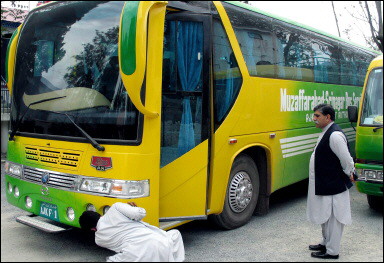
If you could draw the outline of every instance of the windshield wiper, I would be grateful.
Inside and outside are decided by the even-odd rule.
[[[100,151],[104,151],[105,149],[104,147],[100,145],[87,133],[80,127],[76,124],[68,114],[59,112],[52,111],[48,111],[50,112],[58,114],[67,116],[67,117],[71,122],[84,136],[91,144],[93,147]],[[34,105],[53,100],[60,99],[65,97],[67,96],[60,96],[62,97],[58,97],[41,100],[33,103],[29,104],[23,115],[21,116],[16,124],[14,129],[12,130],[10,134],[9,141],[10,141],[14,140],[14,136],[19,128],[21,122],[29,110],[32,105]]]
[[[378,129],[382,129],[383,128],[383,124],[382,126],[377,127],[372,130],[375,132],[377,132]]]
[[[45,102],[54,100],[64,98],[67,96],[59,96],[61,97],[57,97],[46,99],[40,100],[32,103],[28,105],[27,109],[25,111],[21,117],[20,117],[15,125],[14,129],[11,130],[9,138],[9,141],[13,141],[16,133],[20,126],[21,122],[29,110],[31,106]]]
[[[104,147],[99,144],[87,133],[79,126],[74,122],[70,116],[66,113],[51,111],[50,112],[62,115],[65,115],[71,122],[84,136],[90,143],[91,145],[99,151],[104,151],[105,149],[105,147]]]

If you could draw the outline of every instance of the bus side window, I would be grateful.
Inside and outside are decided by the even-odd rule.
[[[308,81],[312,82],[316,79],[314,71],[315,62],[313,56],[313,49],[308,32],[303,32],[281,21],[274,20],[274,26],[273,30],[276,38],[277,76],[279,78],[295,80]]]
[[[223,3],[234,30],[250,75],[252,76],[269,77],[275,77],[275,69],[274,46],[272,33],[272,19],[261,14],[257,14],[244,9],[238,8],[225,3]],[[258,61],[267,61],[271,62],[271,65],[256,66]]]
[[[241,86],[242,82],[240,71],[228,39],[223,27],[219,21],[215,19],[213,25],[214,29],[213,32],[213,54],[214,76],[214,93],[215,103],[214,107],[215,115],[215,129],[217,129],[219,124],[220,124],[228,113],[236,98]]]
[[[202,22],[171,20],[166,20],[164,38],[164,47],[162,101],[162,130],[161,153],[161,167],[167,165],[198,145],[207,137],[205,130],[203,119],[203,81],[203,50],[204,30]]]
[[[342,49],[341,71],[341,84],[348,85],[352,85],[356,86],[358,82],[357,77],[357,67],[354,59],[353,52],[354,51],[348,48],[344,47]]]
[[[341,55],[341,51],[337,43],[332,41],[331,40],[331,44],[330,44],[328,49],[328,53],[330,57],[330,63],[328,67],[328,83],[336,84],[340,84],[341,83],[340,72],[341,68],[340,64],[341,60],[340,59]]]
[[[363,86],[364,84],[364,83],[366,72],[370,62],[366,55],[364,54],[358,54],[361,52],[357,52],[357,54],[355,54],[355,63],[357,68],[358,76],[358,86]],[[361,53],[363,52],[362,50]]]

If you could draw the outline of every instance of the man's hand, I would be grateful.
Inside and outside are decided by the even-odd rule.
[[[355,182],[353,173],[350,175],[350,179],[353,184]]]
[[[126,203],[133,207],[137,207],[136,203],[134,202],[128,202]]]

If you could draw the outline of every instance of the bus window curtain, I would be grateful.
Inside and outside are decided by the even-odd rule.
[[[227,71],[225,78],[226,78],[225,83],[225,88],[224,99],[222,99],[223,103],[218,106],[218,114],[217,119],[221,121],[224,116],[232,103],[234,94],[234,82],[233,69],[229,68]]]
[[[181,84],[182,90],[192,92],[197,90],[197,87],[201,77],[203,48],[203,28],[201,23],[189,22],[178,22],[177,50],[178,52],[178,72]],[[185,153],[192,149],[195,145],[195,136],[190,99],[189,97],[185,97],[182,102],[183,110],[180,128],[178,146],[178,151],[180,155]],[[201,108],[201,102],[197,105]],[[201,109],[196,109],[196,111],[201,111]]]

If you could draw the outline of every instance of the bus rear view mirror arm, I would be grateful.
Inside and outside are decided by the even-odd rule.
[[[149,117],[158,117],[159,113],[153,111],[143,104],[141,97],[141,88],[143,84],[145,74],[147,50],[147,34],[144,34],[135,32],[125,33],[127,31],[136,30],[142,32],[146,32],[148,29],[148,18],[150,10],[155,7],[165,8],[167,1],[146,1],[144,2],[126,2],[123,11],[121,21],[119,39],[119,65],[123,83],[132,102],[140,112]],[[133,50],[134,57],[132,54]]]

